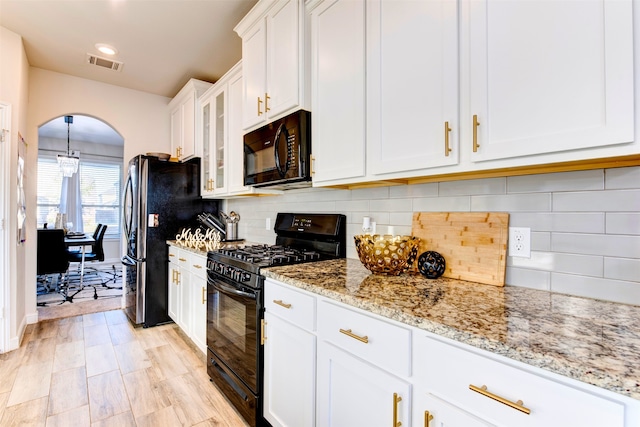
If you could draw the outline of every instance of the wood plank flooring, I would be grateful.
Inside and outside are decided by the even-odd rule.
[[[187,426],[248,427],[244,421],[227,400],[210,381],[206,372],[205,357],[181,331],[175,324],[146,328],[133,328],[121,309],[44,321],[28,326],[23,343],[19,349],[0,355],[0,427],[16,426],[141,427]]]

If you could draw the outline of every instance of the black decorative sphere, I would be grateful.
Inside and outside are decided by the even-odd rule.
[[[433,279],[437,278],[443,274],[447,265],[443,256],[437,252],[433,251],[428,251],[421,254],[418,259],[418,269],[422,275],[428,278]]]

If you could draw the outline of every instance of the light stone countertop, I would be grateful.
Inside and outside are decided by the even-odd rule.
[[[228,242],[222,241],[217,243],[209,242],[186,242],[174,240],[167,240],[166,243],[177,248],[185,250],[206,257],[208,252],[224,248],[234,248],[238,246],[260,245],[259,243],[249,242],[243,241],[245,240]]]
[[[460,342],[568,377],[640,400],[640,307],[511,286],[499,287],[444,278],[430,280],[417,273],[409,273],[398,276],[373,275],[356,259],[341,259],[294,265],[273,267],[260,270],[265,276],[285,283]]]

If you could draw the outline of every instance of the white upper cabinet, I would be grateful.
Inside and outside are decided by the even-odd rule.
[[[459,158],[458,141],[459,114],[458,109],[458,1],[438,0],[419,2],[412,0],[386,1],[376,0],[367,2],[367,152],[369,172],[374,175],[446,165],[456,164]]]
[[[468,67],[463,66],[462,83],[469,82],[469,89],[463,93],[462,104],[470,107],[463,123],[471,133],[472,161],[479,161],[573,150],[632,142],[634,138],[633,21],[632,0],[517,2],[516,1],[466,1],[468,16],[468,37],[463,38],[463,58],[469,58]],[[474,116],[479,124],[474,132]],[[477,144],[473,148],[474,133]]]
[[[196,129],[200,129],[200,115],[195,113],[200,111],[198,99],[212,84],[208,82],[193,79],[188,82],[169,103],[171,122],[171,155],[181,161],[187,160],[201,155],[201,145],[200,141],[196,136]]]
[[[305,63],[303,54],[304,40],[303,0],[261,0],[234,29],[242,39],[243,75],[243,128],[247,130],[262,125],[303,105]]]
[[[312,178],[315,185],[342,179],[357,179],[365,176],[365,0],[346,1],[329,0],[308,5],[310,10],[311,42],[312,154]]]

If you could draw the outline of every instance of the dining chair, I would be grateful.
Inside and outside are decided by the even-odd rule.
[[[60,229],[39,229],[37,232],[37,276],[39,276],[39,282],[43,283],[43,290],[47,292],[52,291],[53,279],[50,275],[57,275],[56,290],[64,294],[66,299],[66,291],[68,279],[68,271],[70,263],[68,257],[68,252],[64,240],[64,230]],[[61,282],[64,273],[65,280]]]

